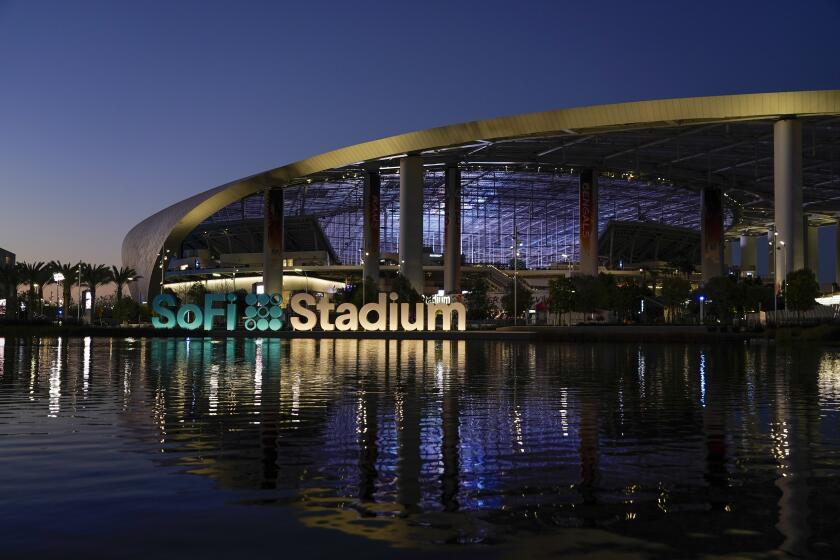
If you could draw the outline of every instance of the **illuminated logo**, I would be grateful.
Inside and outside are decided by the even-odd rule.
[[[291,297],[290,307],[293,314],[290,318],[290,323],[294,331],[308,331],[314,329],[317,324],[322,331],[400,331],[435,331],[439,320],[441,329],[448,332],[454,324],[455,329],[461,331],[466,330],[466,307],[461,303],[438,304],[410,303],[399,303],[397,294],[392,292],[389,294],[379,293],[376,302],[368,303],[359,308],[351,303],[341,303],[337,305],[330,301],[330,295],[326,294],[318,300],[310,294],[299,293]]]
[[[453,329],[461,331],[466,330],[466,307],[461,303],[432,304],[421,303],[411,304],[398,302],[397,293],[379,293],[376,302],[367,303],[360,308],[350,303],[333,303],[329,293],[318,299],[307,293],[295,294],[290,301],[290,324],[294,331],[309,331],[318,327],[324,331],[433,331],[439,328],[446,331]],[[158,294],[152,301],[152,326],[158,329],[212,330],[217,327],[217,318],[223,320],[225,330],[232,331],[236,329],[238,317],[237,295],[233,293],[223,294],[205,294],[203,307],[196,304],[184,304],[178,307],[174,294]],[[248,294],[245,299],[244,328],[251,332],[279,331],[283,328],[285,320],[282,295]]]
[[[189,330],[195,330],[200,328],[204,330],[212,330],[216,316],[224,318],[227,331],[236,329],[237,309],[237,295],[233,293],[223,294],[205,294],[203,307],[196,304],[185,304],[174,310],[177,301],[174,295],[164,293],[156,296],[152,302],[152,310],[155,315],[152,318],[152,324],[154,328],[163,329],[169,329],[177,327]],[[220,303],[224,305],[215,305]]]
[[[244,325],[246,330],[251,331],[267,331],[265,330],[277,331],[281,329],[283,325],[282,295],[276,293],[269,296],[268,294],[254,294],[252,293],[247,295],[245,300],[246,304]]]

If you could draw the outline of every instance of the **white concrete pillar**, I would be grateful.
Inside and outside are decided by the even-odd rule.
[[[364,208],[363,225],[363,272],[364,278],[371,278],[378,287],[379,279],[380,249],[380,194],[381,180],[379,172],[375,170],[367,170],[365,176],[363,199]]]
[[[703,282],[706,282],[712,278],[723,275],[723,202],[722,191],[716,187],[705,187],[701,192],[701,267]]]
[[[445,173],[445,229],[444,266],[444,290],[446,294],[459,294],[461,289],[461,173],[457,165],[447,166]]]
[[[804,267],[804,245],[802,203],[802,133],[801,122],[795,119],[783,119],[774,123],[774,202],[776,238],[775,249],[775,283],[778,291],[788,272]]]
[[[266,189],[264,193],[264,223],[263,254],[263,286],[266,294],[281,294],[283,289],[284,229],[284,206],[283,202],[284,194],[282,189]]]
[[[400,163],[400,231],[399,246],[400,260],[399,271],[422,296],[424,290],[423,253],[423,188],[424,174],[421,156],[411,155],[401,158]]]
[[[758,237],[746,235],[740,235],[740,269],[742,273],[749,271],[757,271],[757,255]]]
[[[579,227],[580,261],[579,272],[584,275],[598,275],[598,173],[592,169],[583,169],[580,174],[579,181]]]
[[[815,275],[818,275],[818,266],[819,262],[818,251],[818,238],[819,228],[816,226],[807,225],[807,219],[803,218],[803,222],[805,223],[806,248],[805,255],[806,257],[805,266],[814,272]]]

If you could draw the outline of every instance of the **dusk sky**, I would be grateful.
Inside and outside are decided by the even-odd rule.
[[[650,2],[639,1],[441,2],[153,2],[0,0],[0,246],[17,253],[19,260],[79,260],[119,265],[121,240],[133,225],[163,207],[219,184],[335,148],[398,133],[481,118],[591,104],[683,96],[840,88],[839,1],[758,1]]]

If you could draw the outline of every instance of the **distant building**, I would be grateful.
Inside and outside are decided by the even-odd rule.
[[[9,266],[13,266],[16,261],[16,257],[14,253],[5,250],[0,247],[0,266],[4,267]]]
[[[16,290],[16,287],[11,287],[0,284],[0,317],[7,315],[7,305],[8,305],[12,290]],[[4,268],[8,266],[15,266],[15,254],[0,248],[0,267]]]

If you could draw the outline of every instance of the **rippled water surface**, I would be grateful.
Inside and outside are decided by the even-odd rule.
[[[659,558],[725,555],[838,557],[840,539],[840,351],[820,347],[724,346],[629,344],[524,344],[475,341],[78,339],[0,340],[0,557],[189,557],[222,558],[285,556],[376,557],[547,557],[585,554]]]

